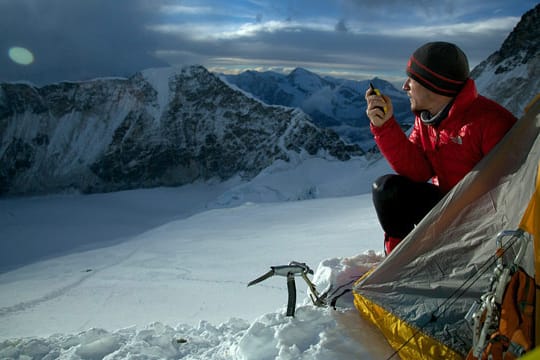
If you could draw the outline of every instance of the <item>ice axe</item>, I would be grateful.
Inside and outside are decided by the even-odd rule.
[[[287,277],[288,298],[287,311],[287,316],[294,316],[296,304],[296,293],[295,276],[300,275],[307,283],[313,296],[311,298],[315,305],[316,304],[322,302],[316,290],[315,285],[311,282],[307,276],[307,274],[314,274],[313,270],[305,263],[293,261],[288,264],[288,265],[272,266],[268,272],[248,283],[248,287],[261,282],[275,275]]]

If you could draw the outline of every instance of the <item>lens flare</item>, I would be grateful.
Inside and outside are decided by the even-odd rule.
[[[34,56],[31,51],[25,48],[21,47],[12,47],[8,50],[8,54],[11,60],[16,63],[20,65],[29,65],[33,63],[34,61]]]

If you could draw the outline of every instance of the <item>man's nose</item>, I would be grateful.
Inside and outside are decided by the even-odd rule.
[[[410,90],[409,84],[410,82],[410,78],[407,78],[403,84],[402,86],[402,90],[406,91]]]

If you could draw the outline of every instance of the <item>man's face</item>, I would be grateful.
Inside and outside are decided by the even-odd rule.
[[[431,112],[432,108],[434,105],[434,98],[435,94],[410,77],[409,76],[402,86],[402,90],[406,91],[409,97],[411,106],[411,111],[416,112],[420,112],[424,110],[427,110]]]

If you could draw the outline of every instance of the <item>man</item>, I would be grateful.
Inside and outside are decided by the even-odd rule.
[[[500,105],[478,94],[474,81],[469,76],[469,67],[466,55],[456,45],[445,42],[430,42],[417,49],[409,59],[406,70],[408,77],[403,86],[410,99],[411,109],[415,116],[415,122],[411,134],[407,137],[394,118],[391,99],[383,94],[378,97],[371,88],[366,91],[367,113],[372,133],[379,148],[397,174],[381,176],[373,185],[373,201],[380,222],[385,233],[385,250],[387,254],[409,233],[441,198],[469,172],[503,137],[516,121],[515,117]]]

